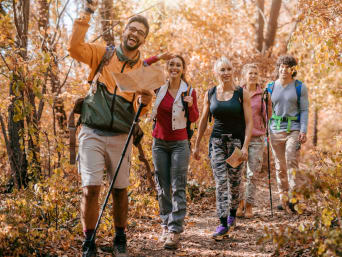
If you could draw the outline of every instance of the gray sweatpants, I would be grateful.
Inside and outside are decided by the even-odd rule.
[[[163,227],[167,227],[169,231],[177,233],[183,232],[183,224],[186,213],[186,195],[187,173],[190,155],[190,150],[188,140],[178,141],[167,141],[154,138],[152,148],[152,154],[155,171],[155,176],[157,188],[160,213]]]
[[[242,164],[235,168],[233,168],[228,164],[226,163],[226,159],[231,155],[236,147],[241,148],[241,141],[238,139],[232,138],[225,140],[218,138],[211,138],[209,146],[209,154],[216,185],[216,202],[217,214],[219,218],[228,217],[230,209],[237,209],[239,202],[239,187],[240,187]]]

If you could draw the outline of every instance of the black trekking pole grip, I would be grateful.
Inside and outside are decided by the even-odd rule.
[[[269,102],[267,87],[266,90],[264,92],[263,96],[265,100],[266,110],[266,131],[267,149],[267,161],[268,171],[269,189],[270,202],[271,210],[271,217],[273,217],[273,208],[272,197],[271,180],[270,163],[270,159],[269,140],[269,124],[268,119],[269,121],[268,108],[268,100]]]
[[[91,237],[90,241],[94,241],[95,239],[96,233],[100,223],[103,213],[108,202],[109,198],[110,195],[114,185],[121,166],[123,160],[125,155],[131,138],[133,134],[134,128],[137,124],[138,123],[140,114],[144,106],[144,104],[140,103],[129,132],[126,141],[124,148],[122,152],[121,157],[117,166],[107,194],[105,200],[103,204],[93,233]]]

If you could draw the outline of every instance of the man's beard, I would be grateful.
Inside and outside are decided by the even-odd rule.
[[[131,47],[133,46],[129,46],[127,42],[128,42],[128,37],[125,41],[124,39],[124,47],[129,51],[133,51],[139,48],[141,44],[140,42],[137,42],[135,46]]]

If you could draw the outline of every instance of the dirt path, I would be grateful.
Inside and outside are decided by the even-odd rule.
[[[295,225],[301,220],[306,219],[306,214],[300,216],[287,214],[281,211],[276,210],[276,205],[279,203],[275,193],[273,195],[273,206],[274,214],[271,218],[269,203],[269,193],[266,178],[258,180],[258,192],[256,200],[256,208],[254,208],[255,218],[251,219],[247,219],[241,218],[237,220],[237,226],[228,239],[218,242],[211,239],[211,235],[218,224],[215,208],[215,198],[214,193],[207,195],[199,200],[188,205],[188,212],[185,221],[185,230],[183,234],[180,246],[177,250],[173,251],[163,249],[162,243],[158,243],[158,238],[161,232],[161,228],[159,224],[159,220],[145,219],[139,219],[134,227],[129,228],[128,233],[128,244],[131,257],[141,257],[185,256],[197,257],[198,256],[272,256],[273,252],[273,248],[271,244],[261,245],[257,245],[257,241],[264,233],[264,227],[270,227],[291,225]],[[111,245],[111,242],[101,242],[99,249],[100,256],[112,256],[100,249],[106,250],[106,246]],[[275,185],[273,181],[272,189],[275,190]]]

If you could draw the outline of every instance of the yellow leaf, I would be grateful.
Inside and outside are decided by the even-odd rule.
[[[324,254],[324,252],[326,248],[326,246],[325,245],[321,243],[318,250],[318,255],[321,255],[323,252]]]

